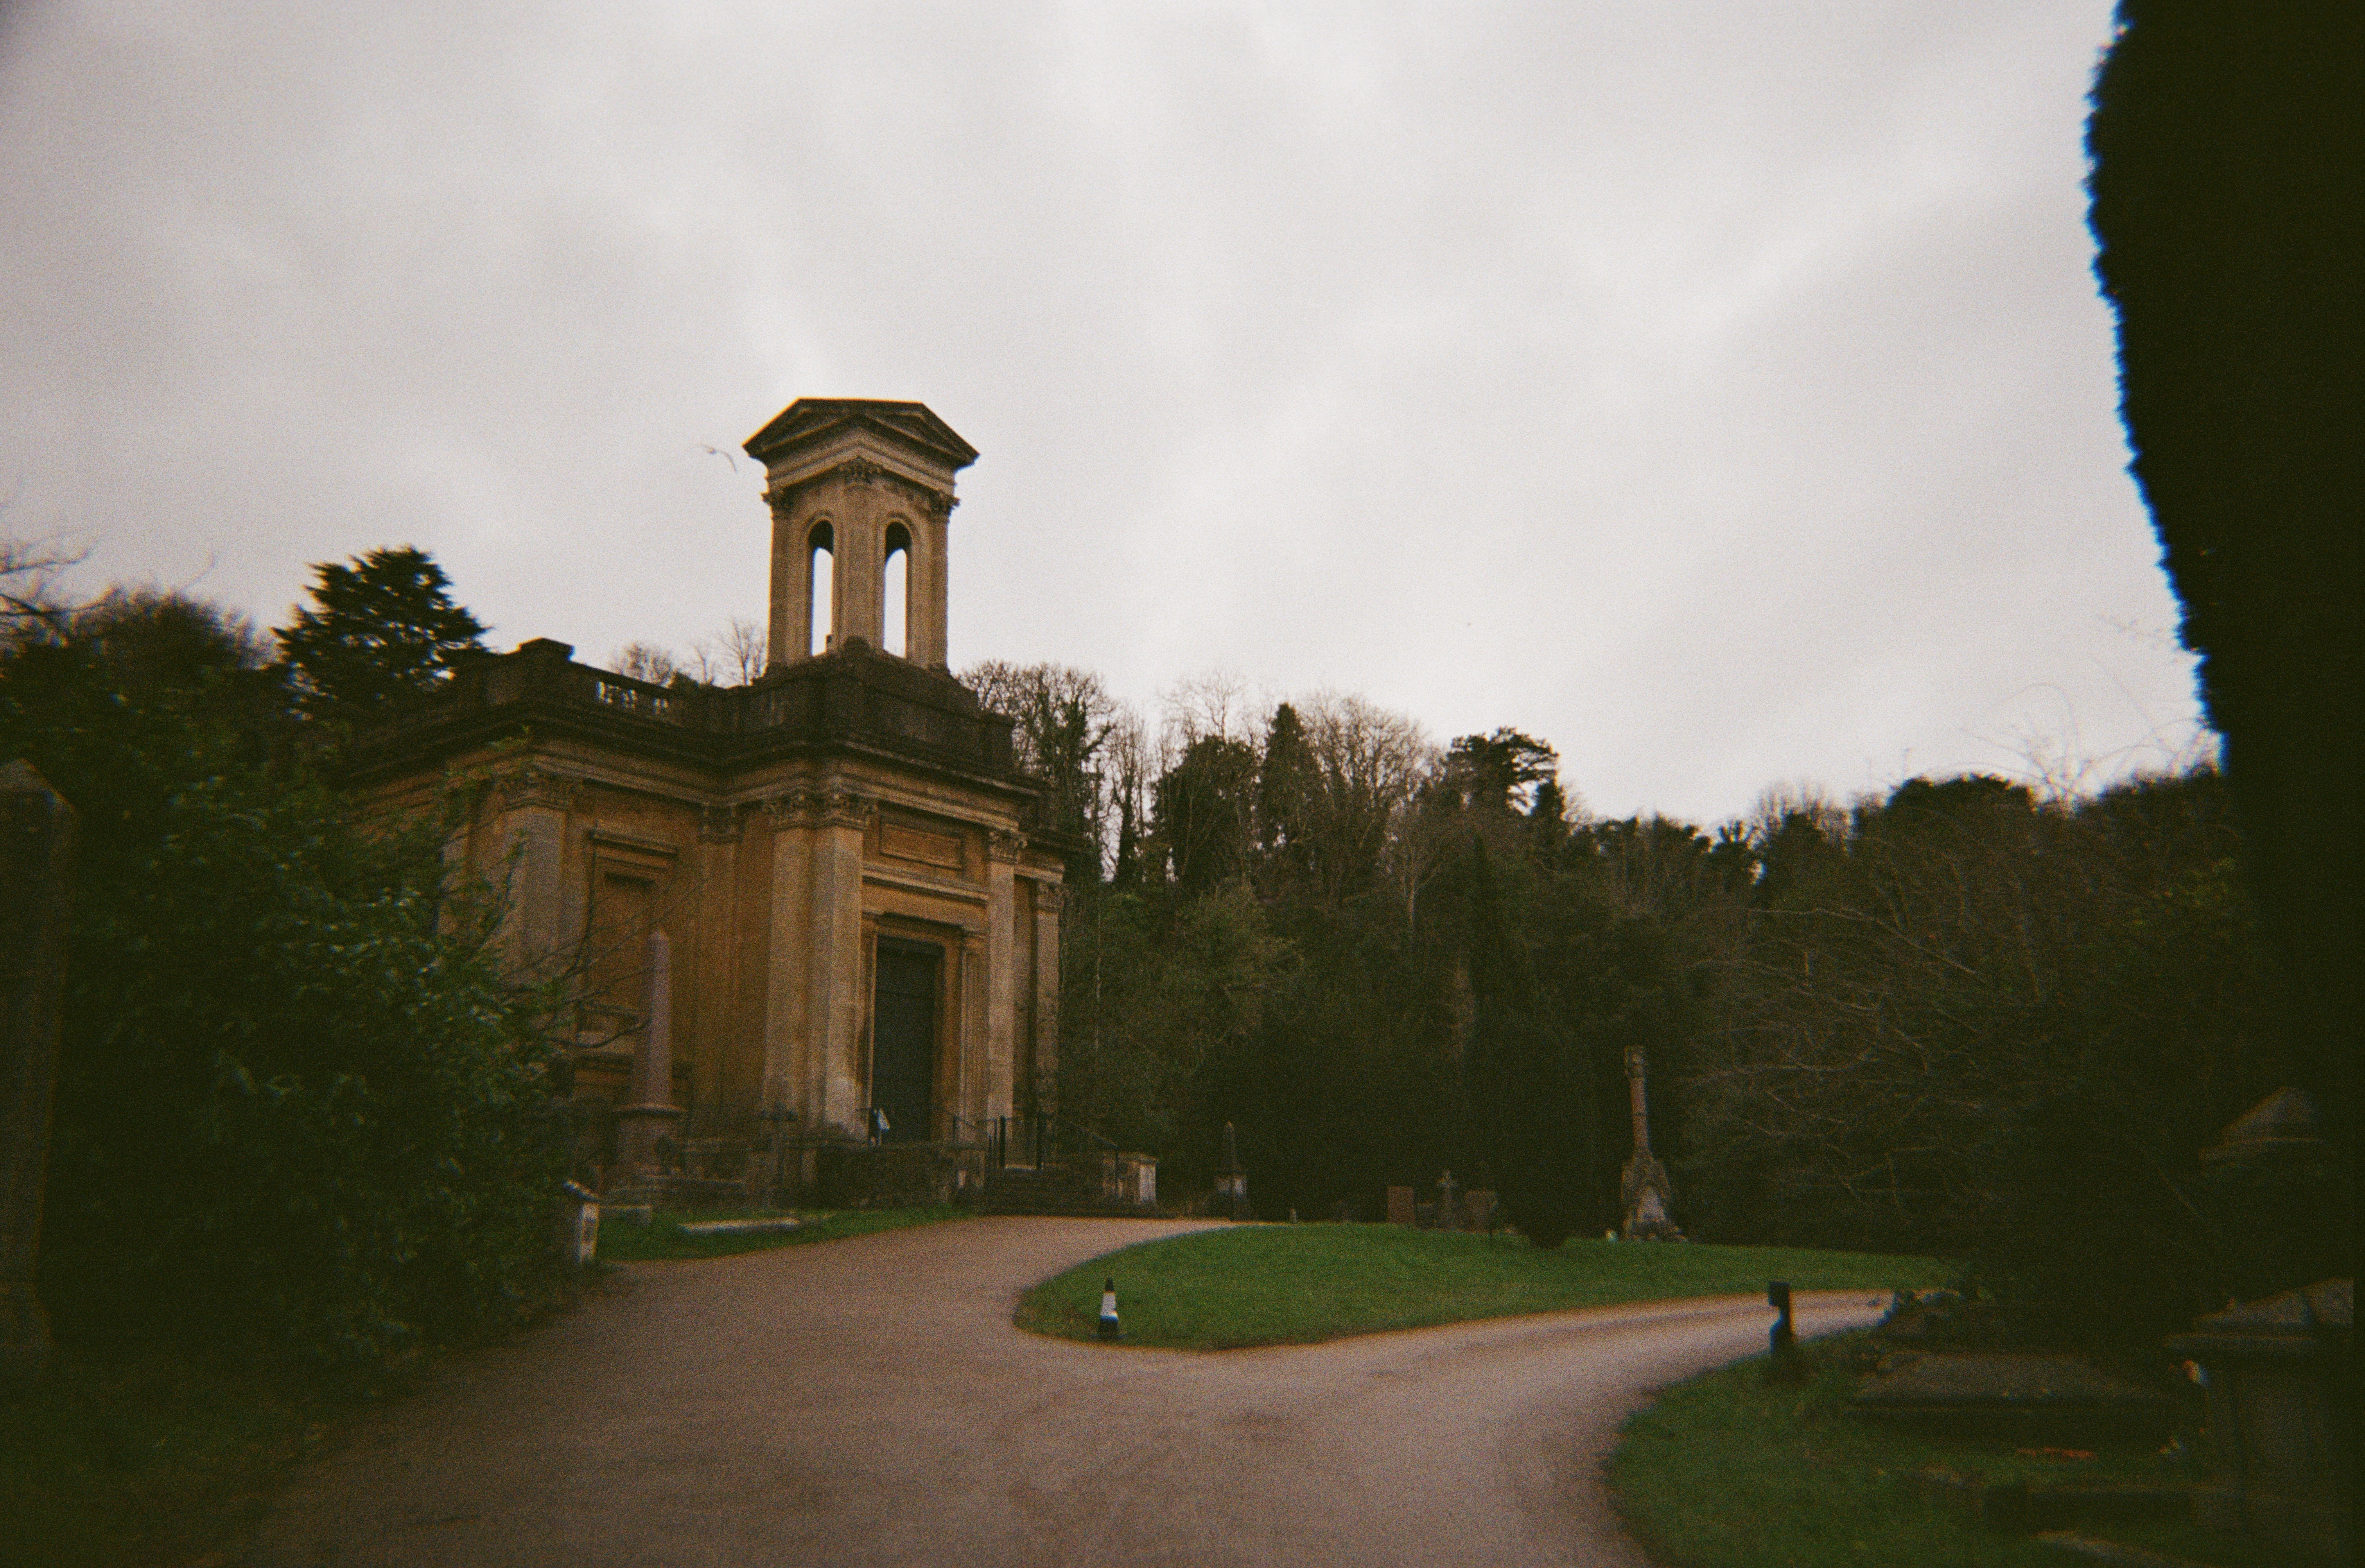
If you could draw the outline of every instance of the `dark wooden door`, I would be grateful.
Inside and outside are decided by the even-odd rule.
[[[879,944],[873,1034],[871,1103],[885,1114],[889,1124],[883,1137],[890,1141],[922,1141],[931,1137],[940,951],[929,946],[883,941]]]

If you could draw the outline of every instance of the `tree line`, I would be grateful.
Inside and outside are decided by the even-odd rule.
[[[1631,1060],[1648,1064],[1654,1148],[1675,1170],[1677,1218],[1694,1238],[1937,1252],[1975,1260],[1994,1289],[2037,1320],[2142,1333],[2345,1259],[2345,1208],[2319,1169],[2244,1175],[2198,1160],[2220,1126],[2293,1075],[2283,986],[2236,872],[2244,846],[2225,778],[2206,766],[2070,795],[1985,777],[1915,780],[1851,802],[1770,789],[1745,818],[1713,826],[1587,813],[1549,743],[1508,726],[1437,745],[1413,721],[1349,695],[1257,704],[1219,678],[1179,687],[1152,722],[1085,670],[986,663],[961,677],[1013,724],[1048,825],[1069,834],[1058,1115],[1164,1159],[1170,1193],[1205,1189],[1231,1123],[1262,1215],[1376,1218],[1389,1184],[1490,1186],[1526,1237],[1544,1246],[1619,1225]],[[83,841],[42,1288],[77,1334],[237,1336],[364,1369],[531,1314],[553,1288],[543,1219],[567,1160],[564,994],[503,971],[489,940],[499,909],[443,881],[440,823],[358,830],[335,786],[349,737],[430,696],[480,631],[423,554],[385,550],[317,570],[309,603],[273,633],[179,595],[129,592],[62,608],[18,554],[0,633],[0,750],[29,759],[82,812]]]
[[[1675,1170],[1680,1222],[1695,1238],[1939,1252],[1977,1260],[1997,1291],[2057,1327],[2102,1320],[2144,1331],[2347,1255],[2324,1170],[2275,1177],[2296,1189],[2263,1194],[2198,1159],[2222,1126],[2293,1076],[2292,1019],[2237,870],[2242,844],[2225,778],[2207,764],[2081,794],[2047,794],[1991,776],[1915,779],[1845,804],[1797,790],[1768,790],[1748,817],[1707,828],[1653,815],[1607,821],[1585,812],[1550,744],[1511,727],[1433,745],[1413,722],[1348,696],[1250,706],[1219,680],[1181,688],[1154,725],[1084,670],[983,664],[963,677],[1015,724],[1023,758],[1045,781],[1055,823],[1088,846],[1067,868],[1059,1114],[1165,1158],[1173,1191],[1206,1184],[1232,1122],[1261,1215],[1376,1216],[1388,1184],[1494,1186],[1520,1230],[1542,1244],[1620,1225],[1620,1170],[1630,1155],[1628,1061],[1647,1063],[1653,1148]]]

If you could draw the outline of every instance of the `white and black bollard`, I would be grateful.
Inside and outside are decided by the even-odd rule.
[[[1107,1341],[1118,1340],[1122,1338],[1113,1277],[1104,1280],[1097,1329],[1097,1338]]]

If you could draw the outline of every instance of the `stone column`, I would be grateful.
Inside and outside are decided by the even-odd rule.
[[[811,953],[813,834],[811,813],[802,808],[806,797],[788,794],[764,802],[771,830],[769,928],[764,971],[764,1042],[761,1092],[764,1103],[793,1111],[802,1129],[821,1126],[817,1073],[813,1065],[816,1056]]]
[[[926,667],[947,666],[948,520],[956,500],[948,495],[937,491],[925,498],[925,515],[914,525],[913,611],[910,620],[909,657]]]
[[[792,513],[792,491],[768,495],[773,520],[767,669],[776,669],[808,655],[811,648],[812,562],[805,524]]]
[[[947,1102],[963,1114],[983,1122],[990,993],[991,946],[988,931],[972,928],[963,931],[960,951],[959,1023]]]
[[[988,1026],[986,1037],[986,1071],[981,1088],[981,1103],[967,1114],[981,1120],[1009,1114],[1015,1110],[1014,1092],[1017,1064],[1017,1001],[1015,870],[1026,841],[1018,834],[997,832],[988,833]]]
[[[672,1103],[670,944],[662,931],[652,931],[646,945],[648,973],[641,1045],[634,1062],[628,1104],[618,1111],[620,1161],[636,1176],[653,1173],[660,1167],[656,1146],[687,1114]]]
[[[842,500],[841,514],[835,521],[833,622],[841,644],[846,637],[859,636],[875,651],[882,644],[882,538],[888,504],[895,495],[877,465],[858,457],[840,467],[834,476]]]
[[[74,811],[21,759],[0,768],[0,987],[5,987],[5,1011],[0,1011],[0,1398],[29,1389],[47,1366],[52,1349],[46,1313],[35,1292],[35,1276],[44,1196],[74,830]]]
[[[531,974],[554,963],[564,941],[566,821],[578,780],[531,767],[500,785],[499,797],[503,810],[501,831],[496,837],[504,859],[493,875],[506,879],[505,935],[518,965]]]
[[[813,833],[809,969],[813,1059],[813,1119],[806,1124],[817,1131],[833,1126],[852,1136],[861,1131],[857,1114],[864,1100],[860,1031],[867,1008],[860,991],[862,974],[861,926],[863,837],[868,803],[849,791],[833,791],[814,799],[815,827]]]
[[[1034,1107],[1047,1114],[1056,1114],[1059,1028],[1060,974],[1060,912],[1064,897],[1062,886],[1057,882],[1038,881],[1035,884],[1034,1030],[1030,1064],[1032,1074],[1031,1091]]]

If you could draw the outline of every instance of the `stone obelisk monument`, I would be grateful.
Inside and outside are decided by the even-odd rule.
[[[619,1160],[629,1181],[636,1182],[660,1173],[657,1144],[688,1113],[673,1104],[670,1052],[670,946],[663,931],[652,931],[648,940],[647,1002],[640,1049],[635,1058],[629,1093],[630,1103],[617,1111]]]
[[[1621,1236],[1626,1240],[1682,1240],[1682,1234],[1672,1219],[1672,1184],[1664,1166],[1652,1152],[1649,1140],[1646,1091],[1646,1058],[1639,1046],[1627,1052],[1632,1127],[1633,1151],[1621,1174],[1621,1196],[1624,1216]]]

